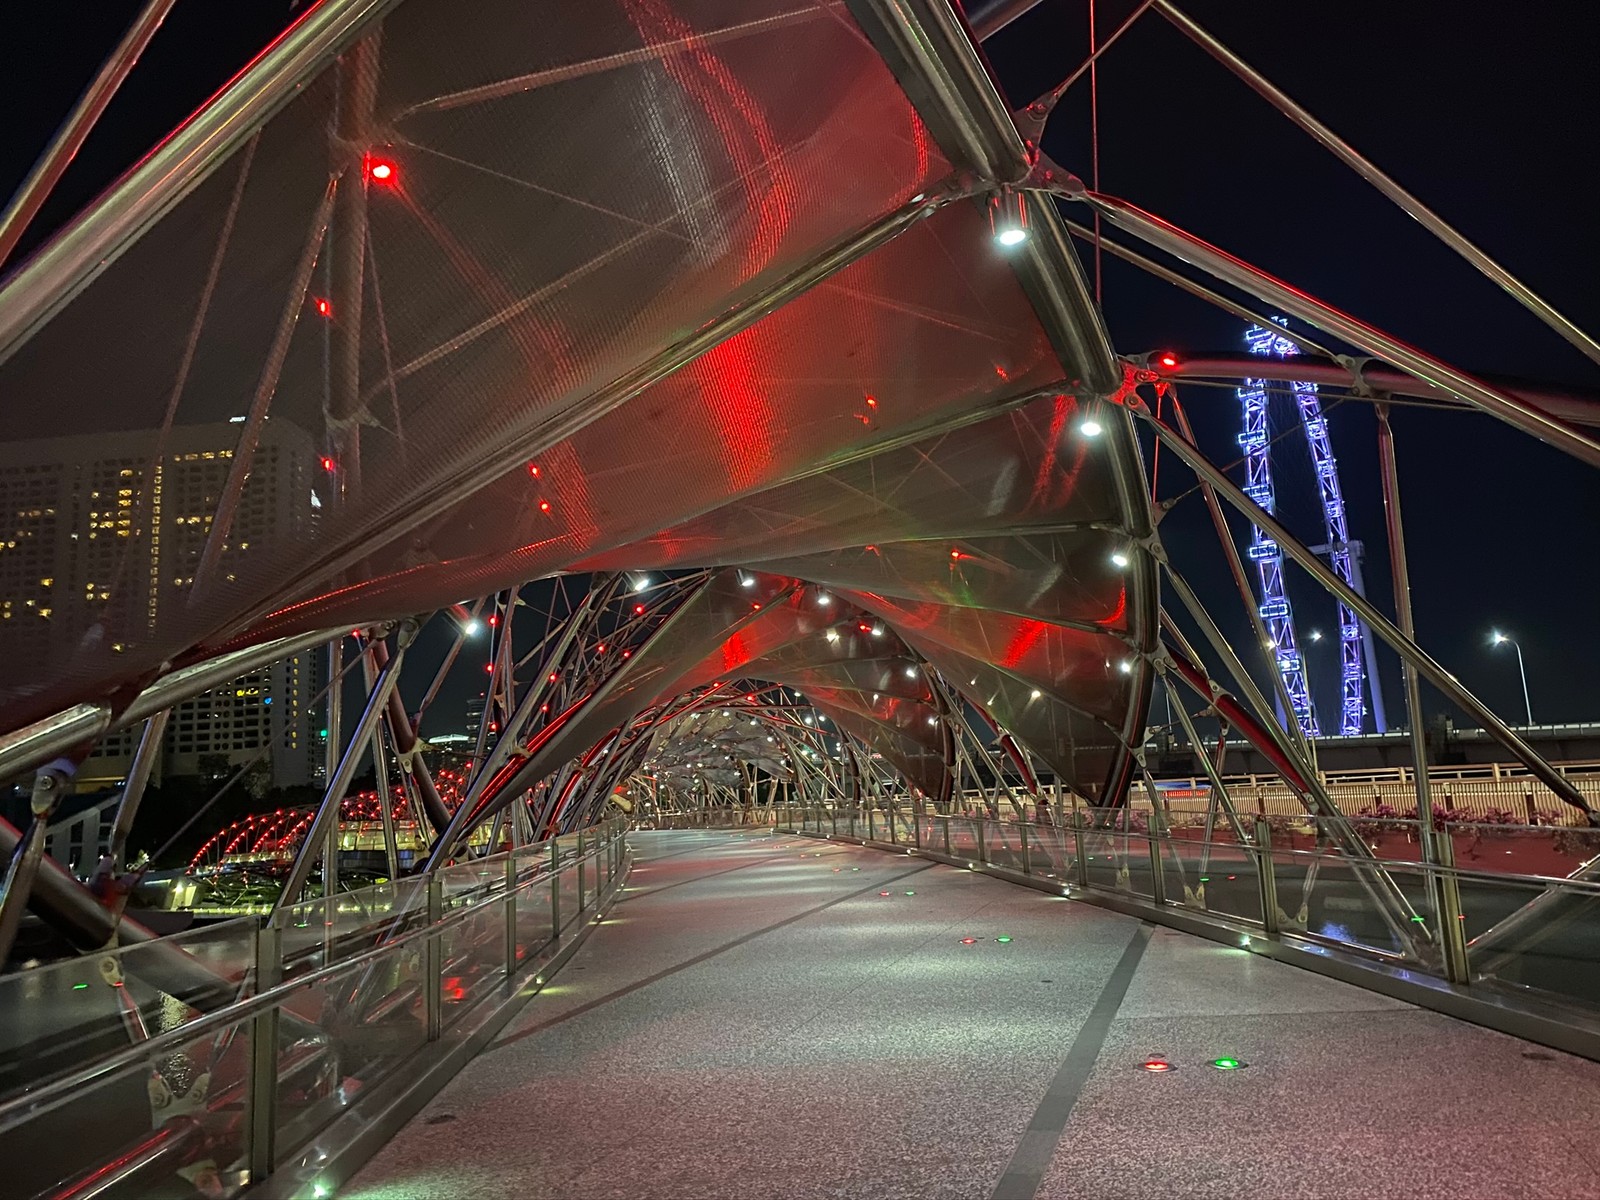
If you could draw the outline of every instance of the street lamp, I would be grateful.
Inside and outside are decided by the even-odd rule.
[[[1520,646],[1516,640],[1498,631],[1493,631],[1491,635],[1491,646],[1498,646],[1505,642],[1512,645],[1516,652],[1525,704],[1526,718],[1528,726],[1532,726],[1533,722],[1524,662]]]

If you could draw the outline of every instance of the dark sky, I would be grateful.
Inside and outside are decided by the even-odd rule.
[[[1600,162],[1592,150],[1600,117],[1600,73],[1591,59],[1595,19],[1577,4],[1499,5],[1440,0],[1378,3],[1373,0],[1188,0],[1192,14],[1581,325],[1600,330],[1600,237],[1594,217]],[[1159,18],[1149,14],[1105,57],[1100,74],[1102,186],[1465,368],[1600,389],[1600,372],[1462,263]],[[1537,720],[1599,719],[1600,475],[1484,416],[1404,412],[1396,421],[1421,641],[1504,715],[1521,716],[1521,693],[1509,648],[1491,654],[1486,635],[1495,626],[1515,633],[1524,649]],[[290,19],[288,0],[240,0],[224,5],[181,0],[47,209],[36,235],[60,224],[241,66]],[[8,32],[0,81],[0,189],[9,192],[140,6],[139,0],[97,0],[96,4],[38,5]],[[1240,349],[1240,323],[1108,259],[1104,277],[1106,315],[1119,351]],[[1086,6],[1080,0],[1048,0],[986,47],[1012,102],[1020,104],[1057,83],[1086,53]],[[1355,536],[1369,542],[1368,591],[1389,607],[1371,414],[1347,403],[1329,418]],[[1220,606],[1222,564],[1197,499],[1176,507],[1164,530],[1174,558]],[[1088,179],[1090,171],[1087,79],[1058,108],[1045,147],[1060,164]],[[1209,450],[1225,461],[1234,458],[1239,408],[1230,391],[1189,390],[1187,398]],[[1279,495],[1286,520],[1317,541],[1316,494],[1302,450],[1281,462]],[[1298,579],[1290,585],[1302,629],[1333,627],[1332,605]],[[1118,26],[1135,0],[1099,0],[1101,36]],[[1388,707],[1399,714],[1398,673],[1386,659]],[[1331,682],[1335,664],[1312,653],[1313,682]],[[1189,483],[1164,463],[1163,495]],[[1246,629],[1236,603],[1230,633]]]

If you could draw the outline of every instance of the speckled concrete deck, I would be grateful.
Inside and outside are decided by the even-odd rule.
[[[1600,1197],[1600,1067],[1283,965],[1000,881],[906,857],[765,834],[680,832],[635,834],[636,867],[624,899],[555,983],[339,1194],[364,1200],[762,1200],[939,1198],[1410,1197]],[[1179,1068],[1163,1075],[1137,1069],[1158,1054]],[[1225,1054],[1249,1065],[1228,1073],[1204,1065]]]

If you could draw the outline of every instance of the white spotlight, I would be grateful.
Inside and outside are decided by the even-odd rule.
[[[1079,427],[1079,432],[1085,437],[1092,438],[1099,437],[1103,432],[1103,427],[1099,422],[1092,419],[1083,420]]]
[[[1119,551],[1111,554],[1111,560],[1114,565],[1119,568],[1126,568],[1129,564],[1129,557],[1124,553]]]
[[[1010,249],[1022,244],[1028,237],[1028,216],[1024,197],[1019,193],[1007,191],[991,197],[989,201],[989,213],[994,239],[1000,247]]]

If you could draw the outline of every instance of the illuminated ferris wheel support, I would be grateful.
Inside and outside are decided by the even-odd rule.
[[[1257,567],[1262,599],[1259,611],[1272,642],[1271,649],[1297,724],[1307,736],[1317,736],[1320,730],[1294,628],[1292,609],[1282,579],[1283,554],[1275,541],[1254,526],[1248,554]],[[1327,555],[1333,571],[1356,591],[1364,595],[1359,564],[1359,543],[1351,543],[1337,467],[1315,384],[1295,381],[1291,385],[1316,474],[1327,545],[1316,550]],[[1365,694],[1370,691],[1377,731],[1386,729],[1371,635],[1343,602],[1338,605],[1341,675],[1340,735],[1351,736],[1365,732]],[[1249,378],[1238,392],[1243,411],[1243,429],[1238,442],[1246,452],[1248,494],[1270,514],[1275,514],[1275,495],[1271,465],[1266,381]],[[1252,325],[1245,337],[1252,355],[1282,357],[1297,353],[1299,348],[1279,330]]]

